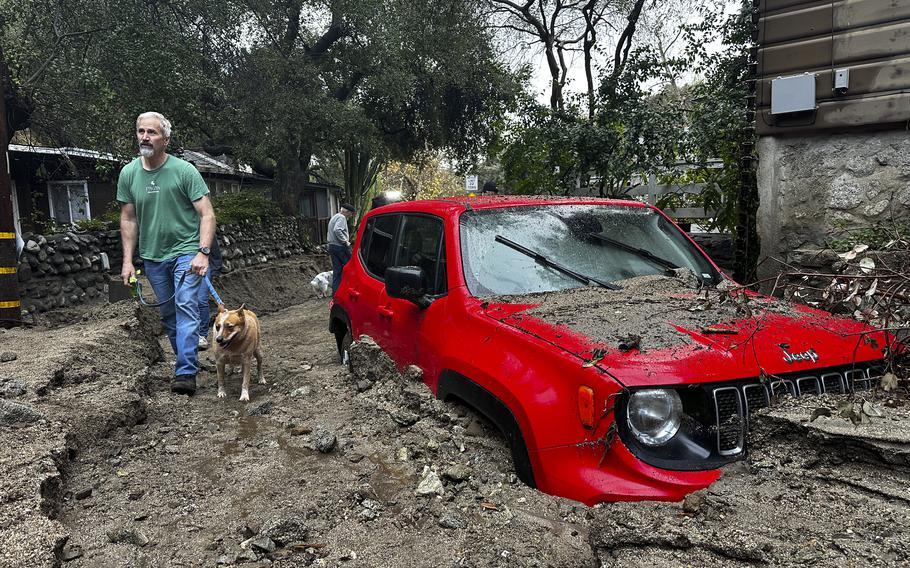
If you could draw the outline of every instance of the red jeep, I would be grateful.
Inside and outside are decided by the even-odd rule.
[[[425,382],[441,400],[456,399],[480,412],[500,429],[510,446],[516,472],[523,482],[540,490],[591,504],[601,501],[643,499],[676,500],[717,480],[720,466],[746,456],[749,411],[769,405],[776,394],[841,393],[871,386],[879,375],[887,337],[861,323],[741,290],[734,285],[684,232],[660,211],[643,203],[577,198],[478,197],[405,202],[374,209],[363,218],[354,252],[331,305],[330,326],[342,355],[352,337],[368,334],[402,367],[413,364],[423,369]]]

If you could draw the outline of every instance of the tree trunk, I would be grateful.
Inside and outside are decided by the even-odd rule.
[[[288,215],[300,215],[299,202],[301,193],[305,190],[305,185],[308,180],[308,173],[311,156],[308,150],[299,154],[289,153],[278,160],[275,181],[272,193],[272,197],[279,205],[284,213]]]

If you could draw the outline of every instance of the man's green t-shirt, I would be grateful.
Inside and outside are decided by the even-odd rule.
[[[124,167],[119,176],[117,190],[117,201],[134,204],[139,227],[139,237],[138,248],[140,257],[147,260],[160,261],[184,254],[197,252],[199,245],[199,216],[192,203],[210,192],[197,169],[192,164],[168,154],[166,161],[157,170],[149,171],[143,169],[141,159],[137,158]]]

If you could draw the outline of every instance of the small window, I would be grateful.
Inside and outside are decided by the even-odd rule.
[[[364,263],[368,272],[379,279],[383,279],[386,268],[391,265],[392,245],[397,228],[399,219],[399,215],[383,215],[372,219],[365,232],[364,245],[361,249]]]
[[[83,181],[68,181],[64,182],[48,182],[49,208],[52,216],[57,222],[70,223],[91,218],[89,204],[87,183]]]
[[[399,238],[395,256],[394,266],[415,266],[423,269],[427,279],[428,288],[433,295],[444,293],[446,288],[445,275],[445,265],[443,240],[443,224],[440,219],[424,215],[404,215],[402,221]]]

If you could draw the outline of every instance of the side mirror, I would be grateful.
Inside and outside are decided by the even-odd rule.
[[[427,307],[431,302],[427,297],[427,278],[423,269],[415,266],[388,267],[385,272],[385,286],[387,294],[391,297],[411,301],[423,308]]]

